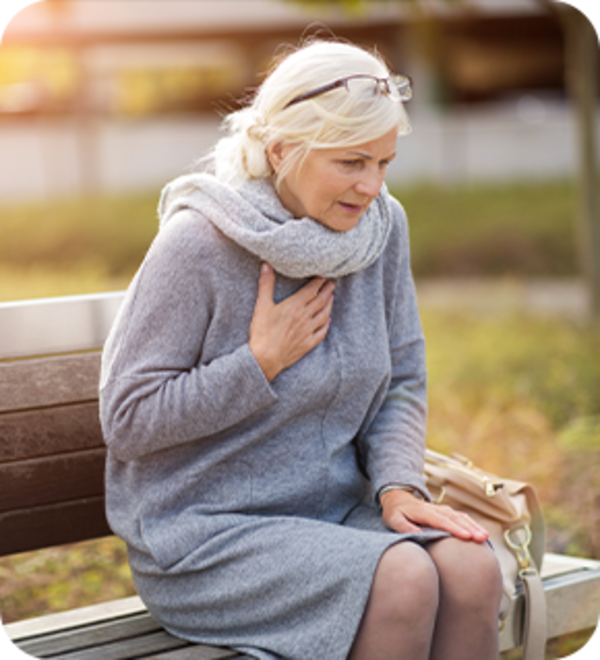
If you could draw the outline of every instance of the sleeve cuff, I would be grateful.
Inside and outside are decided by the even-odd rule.
[[[393,490],[404,490],[411,493],[416,497],[427,502],[432,502],[432,498],[429,492],[425,489],[413,485],[394,482],[391,482],[380,487],[375,493],[375,504],[380,507],[381,506],[380,501],[381,496],[386,492]]]

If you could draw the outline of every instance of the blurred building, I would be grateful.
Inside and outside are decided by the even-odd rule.
[[[410,109],[415,131],[405,141],[390,176],[399,180],[465,180],[527,176],[570,176],[574,169],[573,119],[565,90],[565,46],[561,21],[555,3],[547,3],[547,11],[538,0],[472,0],[456,10],[441,2],[421,2],[417,13],[402,1],[367,2],[353,11],[290,0],[119,0],[47,0],[23,10],[7,28],[0,51],[0,199],[68,194],[83,190],[118,190],[156,186],[185,169],[217,139],[220,116],[258,85],[272,55],[283,43],[296,44],[307,34],[335,35],[380,50],[397,70],[410,74],[415,82],[415,97]]]

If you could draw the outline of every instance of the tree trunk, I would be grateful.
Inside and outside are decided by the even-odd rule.
[[[597,119],[598,86],[600,52],[598,38],[592,25],[584,15],[577,10],[570,8],[565,12],[567,41],[567,82],[574,101],[577,121],[579,163],[578,186],[579,208],[578,212],[581,264],[589,291],[590,301],[590,311],[595,319],[600,319],[600,182],[598,166]]]

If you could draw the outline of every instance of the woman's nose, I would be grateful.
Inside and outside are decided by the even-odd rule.
[[[372,198],[375,198],[379,193],[384,180],[384,173],[376,172],[371,172],[367,173],[364,173],[355,185],[356,191],[360,194],[367,195]]]

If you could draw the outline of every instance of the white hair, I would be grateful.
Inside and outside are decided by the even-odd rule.
[[[240,181],[270,177],[274,173],[267,155],[267,146],[274,141],[296,145],[279,172],[278,179],[282,179],[297,160],[306,155],[311,149],[344,148],[375,140],[395,129],[401,135],[410,132],[410,124],[402,103],[394,101],[382,94],[365,97],[348,93],[343,87],[288,106],[293,98],[344,77],[356,74],[367,74],[382,78],[390,75],[389,69],[380,57],[354,45],[339,42],[315,41],[295,51],[283,59],[266,78],[249,106],[228,115],[222,124],[228,135],[219,140],[212,154],[213,166],[218,179],[232,181]]]

